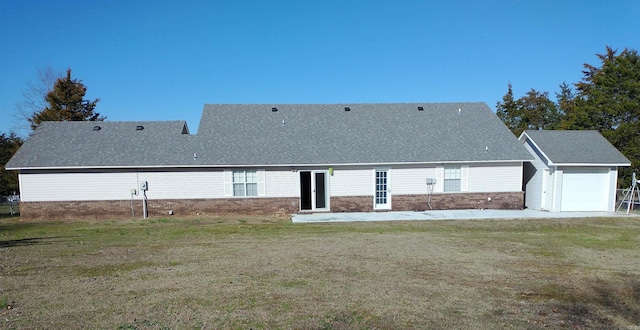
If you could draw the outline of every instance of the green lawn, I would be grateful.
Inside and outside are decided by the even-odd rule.
[[[0,299],[2,328],[86,328],[141,329],[187,328],[274,329],[520,328],[623,328],[640,324],[640,220],[632,218],[390,222],[386,223],[294,224],[278,219],[243,218],[231,219],[153,219],[133,221],[88,221],[45,223],[22,222],[15,218],[0,219]]]

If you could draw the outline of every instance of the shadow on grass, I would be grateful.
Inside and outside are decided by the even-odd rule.
[[[5,241],[0,241],[0,248],[7,248],[19,246],[26,246],[33,245],[42,244],[46,243],[44,241],[50,239],[48,238],[24,238],[26,239],[21,239]]]
[[[546,316],[545,324],[550,325],[570,325],[576,328],[607,328],[615,329],[619,328],[615,320],[624,320],[630,324],[640,324],[640,282],[634,275],[625,275],[618,283],[608,283],[603,280],[597,280],[587,285],[571,288],[559,286],[554,288],[559,291],[552,294],[547,290],[546,298],[552,298],[557,301],[547,305],[547,309],[552,311],[540,312],[540,316]],[[560,320],[564,321],[558,324]]]
[[[6,240],[0,241],[0,249],[5,248],[9,248],[23,246],[27,246],[49,244],[54,242],[58,242],[61,240],[77,236],[59,236],[57,237],[51,237],[31,238],[27,238],[12,240]]]

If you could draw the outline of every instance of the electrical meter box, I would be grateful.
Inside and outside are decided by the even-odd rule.
[[[434,185],[436,182],[435,178],[426,178],[426,184],[429,185]]]
[[[144,181],[140,182],[140,190],[145,191],[149,190],[148,189],[148,183],[147,181]]]

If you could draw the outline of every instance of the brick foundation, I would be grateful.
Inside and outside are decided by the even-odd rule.
[[[431,205],[434,210],[459,209],[504,209],[515,210],[524,208],[524,192],[499,192],[497,193],[461,193],[433,194],[431,197]],[[347,197],[331,197],[331,212],[369,212],[373,211],[373,196],[349,196]],[[416,211],[429,209],[428,200],[428,195],[420,194],[422,195],[391,195],[392,211]],[[490,196],[491,200],[487,200]]]
[[[149,217],[168,216],[169,211],[173,211],[174,216],[198,216],[235,214],[252,215],[268,215],[285,216],[299,212],[299,197],[289,197],[285,198],[235,198],[213,199],[173,200],[148,200],[148,213]],[[21,217],[26,220],[81,219],[128,219],[132,217],[130,200],[122,201],[82,201],[60,202],[21,202],[20,207]],[[432,194],[431,199],[431,204],[434,210],[455,209],[524,209],[524,192],[500,192],[498,193],[466,193]],[[330,198],[330,212],[373,212],[373,196],[357,196],[337,197]],[[427,195],[391,195],[392,211],[416,211],[429,209]],[[134,200],[134,207],[135,218],[142,218],[142,204],[141,200]]]
[[[343,197],[331,197],[330,202],[330,208],[331,212],[369,212],[373,211],[373,196],[345,196]]]
[[[497,209],[516,210],[524,208],[524,192],[493,192],[491,193],[461,193],[433,194],[431,197],[431,205],[434,210],[459,209]],[[395,211],[412,211],[425,210],[429,209],[427,195],[394,195],[392,198],[392,209]],[[491,198],[490,202],[487,198]]]
[[[182,200],[147,200],[148,217],[169,216],[169,211],[173,211],[174,216],[196,216],[236,214],[249,215],[275,215],[279,216],[288,215],[299,212],[299,198],[235,198],[231,199],[204,199]],[[20,202],[21,219],[30,220],[77,219],[132,219],[131,201],[66,201],[64,202]],[[142,204],[141,200],[134,200],[134,218],[142,218]]]

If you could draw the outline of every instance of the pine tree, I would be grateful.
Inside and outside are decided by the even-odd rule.
[[[503,98],[502,102],[498,102],[496,106],[496,112],[498,116],[513,133],[518,136],[525,130],[556,129],[561,121],[562,115],[558,110],[557,106],[549,99],[548,92],[539,92],[534,89],[532,89],[524,96],[516,100],[513,97],[512,85],[508,83],[508,91]]]
[[[519,130],[521,133],[521,115],[519,112],[519,107],[518,102],[514,100],[512,88],[512,85],[509,81],[508,85],[508,89],[507,93],[503,96],[502,101],[496,104],[496,114],[504,123],[515,135]]]
[[[46,95],[45,99],[47,106],[42,110],[33,114],[28,120],[32,129],[36,129],[43,121],[101,121],[106,119],[94,110],[100,99],[96,99],[92,101],[84,99],[87,88],[82,82],[75,79],[71,79],[71,69],[68,69],[66,77],[57,79],[52,90]]]
[[[583,79],[575,85],[577,92],[572,109],[566,110],[567,114],[565,121],[562,126],[567,129],[590,129],[597,130],[632,162],[631,169],[622,169],[620,174],[630,178],[630,171],[638,171],[640,167],[640,56],[636,50],[625,49],[620,53],[607,46],[605,54],[596,54],[601,63],[600,67],[584,63]]]

